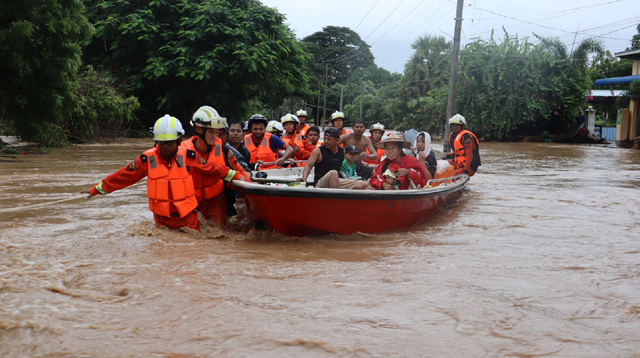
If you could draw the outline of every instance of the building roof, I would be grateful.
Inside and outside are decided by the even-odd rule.
[[[592,97],[616,97],[624,95],[627,92],[624,90],[602,90],[592,89],[590,92],[589,96]]]
[[[633,76],[615,77],[611,78],[601,79],[594,81],[594,86],[614,85],[619,84],[623,84],[630,83],[637,80],[640,80],[640,75],[635,75]]]
[[[627,51],[616,53],[615,56],[621,58],[636,60],[640,60],[640,50],[629,50],[631,51]]]

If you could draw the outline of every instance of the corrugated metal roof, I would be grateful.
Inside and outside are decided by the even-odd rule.
[[[594,81],[594,86],[612,85],[629,83],[638,80],[640,80],[640,75],[634,75],[636,76],[615,77],[613,78],[601,79]]]
[[[624,90],[598,90],[592,89],[590,92],[589,96],[594,97],[616,97],[624,95],[627,92]]]

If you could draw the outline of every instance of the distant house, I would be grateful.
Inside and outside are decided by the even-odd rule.
[[[636,127],[635,123],[640,120],[640,103],[636,101],[631,101],[628,110],[621,110],[618,114],[616,130],[616,142],[618,143],[624,140],[633,138],[639,135],[639,133],[634,133]],[[632,50],[614,54],[616,57],[633,60],[632,68],[632,72],[630,76],[601,79],[594,81],[594,86],[611,86],[621,84],[627,84],[640,79],[640,50]],[[613,89],[610,93],[614,94]]]

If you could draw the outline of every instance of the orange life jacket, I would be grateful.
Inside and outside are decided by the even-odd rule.
[[[244,140],[244,144],[251,154],[250,163],[256,163],[258,159],[266,163],[274,162],[278,159],[277,153],[275,153],[271,150],[269,142],[270,142],[271,133],[265,133],[261,143],[257,147],[254,143],[252,137],[254,136],[251,134],[246,135]],[[272,169],[278,167],[274,164],[270,165],[265,165],[259,168],[264,169]]]
[[[298,131],[302,137],[306,137],[306,133],[307,131],[310,127],[309,125],[305,123],[306,124],[299,125],[297,131],[298,129]]]
[[[384,149],[375,149],[377,154],[377,158],[376,160],[372,160],[368,158],[366,158],[365,157],[364,162],[372,164],[379,164],[381,159],[385,154],[385,153]],[[368,147],[365,147],[365,150],[368,155],[372,154],[368,151]],[[374,144],[374,149],[375,147],[375,143],[371,142]]]
[[[304,142],[301,134],[297,133],[296,133],[292,135],[287,133],[282,139],[288,144],[296,151],[295,146],[297,146],[300,150],[304,149]]]
[[[457,169],[465,167],[466,162],[467,158],[466,158],[463,140],[463,136],[466,134],[470,135],[470,136],[475,143],[475,149],[473,149],[473,158],[471,158],[471,163],[470,167],[472,171],[476,172],[480,164],[479,147],[479,143],[477,137],[471,132],[465,129],[458,133],[453,142],[453,147],[455,156],[454,161]]]
[[[455,169],[453,165],[449,165],[446,170],[445,169],[443,173],[438,173],[437,170],[434,176],[434,179],[441,179],[446,178],[453,177]],[[451,183],[453,181],[451,180],[447,180],[445,181],[434,181],[432,185],[432,186],[436,186],[440,185],[445,182],[447,183]]]
[[[202,202],[207,199],[210,199],[219,195],[222,193],[224,187],[223,178],[212,176],[203,176],[197,173],[192,173],[193,181],[196,192],[196,197],[198,202]],[[210,153],[208,153],[208,158],[205,158],[205,153],[202,153],[195,148],[195,141],[199,138],[195,136],[190,139],[182,142],[181,146],[196,152],[207,162],[214,162],[226,167],[226,165],[222,148],[222,142],[220,138],[217,138],[215,144],[212,148]]]
[[[186,167],[187,149],[183,147],[178,147],[178,151],[168,166],[158,162],[158,155],[161,155],[154,148],[143,152],[147,157],[148,168],[147,192],[150,210],[154,213],[161,216],[168,217],[172,216],[171,209],[171,203],[176,208],[178,216],[181,218],[192,212],[198,206],[192,177]]]

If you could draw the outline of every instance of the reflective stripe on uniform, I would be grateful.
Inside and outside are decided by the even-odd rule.
[[[110,192],[108,192],[102,188],[102,182],[101,180],[95,188],[99,193],[103,195],[106,195]]]
[[[232,180],[236,173],[236,171],[232,169],[230,169],[229,172],[225,178],[225,181],[230,182]]]

